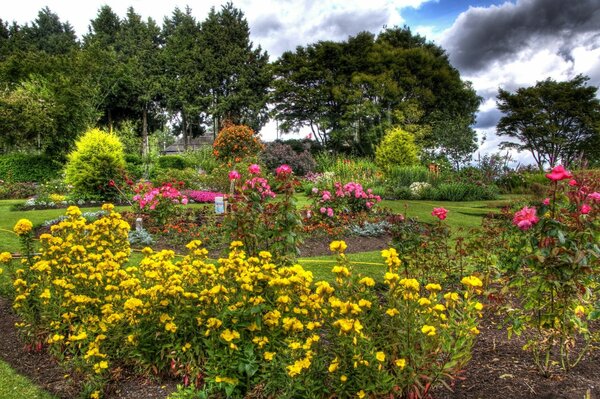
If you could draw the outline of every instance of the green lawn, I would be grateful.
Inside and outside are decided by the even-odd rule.
[[[16,373],[9,365],[2,361],[0,361],[0,399],[20,399],[24,398],[33,399],[53,399],[55,397],[44,391],[39,388],[26,378]]]

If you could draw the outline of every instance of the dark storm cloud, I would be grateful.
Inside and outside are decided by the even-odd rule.
[[[266,37],[271,35],[276,34],[284,29],[284,25],[278,18],[276,14],[267,15],[261,16],[250,23],[252,35],[258,37]]]
[[[329,15],[319,23],[315,30],[318,31],[320,30],[330,32],[330,39],[345,39],[349,36],[354,35],[362,31],[379,31],[382,27],[388,21],[389,17],[388,11],[384,9],[382,10],[371,10],[362,12],[356,11],[350,11],[337,13]]]
[[[502,113],[497,109],[493,109],[488,111],[478,113],[476,123],[474,127],[481,129],[485,129],[495,127],[502,116]]]
[[[444,39],[443,44],[448,50],[452,63],[462,71],[473,72],[484,68],[493,61],[510,59],[526,48],[553,41],[557,43],[560,49],[558,53],[566,60],[573,59],[570,50],[575,43],[597,47],[599,44],[592,34],[600,31],[600,0],[520,0],[515,4],[511,3],[485,8],[471,8],[459,17]]]

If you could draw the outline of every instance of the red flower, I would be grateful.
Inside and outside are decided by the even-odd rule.
[[[444,220],[447,216],[448,210],[447,210],[444,208],[434,208],[431,214],[432,216],[436,216],[439,220]]]
[[[520,230],[527,230],[539,221],[539,219],[536,214],[536,208],[534,207],[530,208],[526,206],[519,211],[515,213],[513,220],[513,224],[517,226]]]
[[[241,177],[239,173],[235,170],[231,170],[233,171],[229,172],[229,179],[230,181],[239,179]]]
[[[585,204],[584,203],[581,207],[581,211],[580,209],[581,214],[587,214],[591,211],[591,207],[589,205]]]
[[[558,165],[552,169],[551,173],[546,174],[547,178],[553,181],[558,181],[567,179],[571,179],[573,177],[569,171],[565,170],[565,169],[562,165]]]
[[[110,187],[114,187],[115,185],[115,184],[114,180],[110,180],[108,184]]]
[[[276,170],[276,175],[279,176],[283,176],[288,175],[292,173],[292,169],[289,165],[285,164],[281,164]]]

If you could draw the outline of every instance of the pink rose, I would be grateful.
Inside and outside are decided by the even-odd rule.
[[[328,191],[323,191],[322,198],[323,201],[327,201],[331,199],[331,193]]]
[[[568,184],[570,185],[568,186],[577,186],[578,183],[577,182],[575,179],[571,179]]]
[[[229,175],[229,180],[231,181],[235,180],[240,179],[241,175],[236,170],[232,170],[231,172],[230,170],[228,177]]]
[[[328,208],[327,211],[327,215],[328,217],[332,217],[334,216],[334,212],[332,208]]]
[[[317,187],[313,187],[311,191],[313,195],[314,194],[316,194],[320,191],[319,190]]]
[[[183,205],[187,205],[188,203],[188,199],[187,197],[183,197],[181,201],[181,202]]]
[[[292,173],[292,169],[289,165],[285,164],[281,164],[276,170],[276,175],[279,176],[284,175],[288,175]]]
[[[591,207],[589,205],[585,204],[583,204],[580,210],[581,214],[587,214],[591,211]]]
[[[539,221],[539,219],[536,214],[536,208],[534,207],[530,208],[526,206],[519,211],[515,213],[513,220],[513,224],[517,226],[520,230],[527,230]]]
[[[306,215],[306,217],[310,219],[312,216],[312,212],[309,210],[307,210]]]
[[[588,198],[589,198],[595,201],[600,201],[600,193],[598,192],[594,192],[590,194],[589,193]]]
[[[320,209],[320,213],[323,214],[324,214],[328,211],[327,210],[325,207],[321,207]]]
[[[543,201],[543,205],[547,205],[546,206],[550,205],[550,198],[545,198]]]
[[[248,167],[248,169],[249,173],[255,175],[260,174],[261,172],[260,166],[256,164],[253,164]]]
[[[431,214],[432,216],[436,216],[439,220],[443,220],[446,219],[448,211],[444,208],[434,208]]]
[[[567,179],[571,179],[573,177],[569,171],[565,170],[565,169],[562,165],[558,165],[552,169],[551,173],[546,174],[547,178],[553,181],[558,181]]]

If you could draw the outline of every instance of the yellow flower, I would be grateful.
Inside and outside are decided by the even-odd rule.
[[[398,359],[394,362],[396,366],[402,370],[406,365],[406,359],[405,359],[401,358],[403,359]]]
[[[50,299],[51,297],[51,293],[49,289],[45,289],[40,295],[39,297],[43,299]]]
[[[332,268],[332,273],[339,275],[337,276],[346,276],[344,277],[350,276],[351,273],[350,272],[348,268],[344,266],[341,266],[337,265]]]
[[[273,359],[276,353],[274,352],[264,352],[264,354],[263,355],[265,360],[270,361]]]
[[[442,288],[440,284],[432,283],[430,283],[425,286],[425,288],[426,290],[431,291],[441,291]]]
[[[393,317],[399,314],[400,312],[395,308],[391,308],[386,310],[386,314],[391,317]]]
[[[231,385],[237,384],[238,380],[234,378],[224,377],[217,376],[216,378],[215,376],[215,382],[218,383],[222,383],[233,384]]]
[[[424,306],[428,306],[432,303],[431,302],[429,299],[425,298],[420,298],[418,301],[419,305]]]
[[[230,245],[230,249],[234,249],[236,248],[244,246],[242,245],[244,244],[240,241],[232,241]]]
[[[481,332],[476,328],[478,327],[473,327],[470,329],[470,333],[474,335],[477,335]]]
[[[332,241],[330,244],[330,249],[333,253],[334,252],[344,253],[347,248],[347,244],[343,241]]]
[[[90,394],[90,399],[100,399],[100,391],[95,391]]]
[[[101,361],[101,362],[94,364],[94,371],[99,374],[103,370],[108,368],[108,362],[106,361]]]
[[[221,333],[220,337],[226,341],[226,342],[230,342],[235,339],[239,339],[240,338],[240,334],[236,331],[232,331],[228,329],[227,329]]]
[[[69,206],[67,209],[66,213],[68,216],[72,216],[76,217],[81,216],[82,213],[81,213],[80,209],[76,206]]]
[[[481,311],[483,308],[483,304],[479,302],[478,301],[475,305],[475,309],[479,311]]]
[[[434,326],[424,325],[421,330],[423,334],[424,334],[428,336],[432,336],[436,335],[436,329]]]
[[[461,284],[462,283],[469,287],[474,288],[482,287],[482,282],[478,277],[474,276],[467,276],[469,277],[465,277],[461,280]]]
[[[33,226],[32,222],[27,219],[20,219],[15,225],[13,229],[15,233],[19,236],[22,236],[27,234],[32,230]]]
[[[357,393],[357,397],[360,399],[361,399],[365,398],[366,394],[364,391],[365,390],[361,390]]]
[[[165,326],[165,330],[174,333],[176,332],[178,327],[177,326],[176,324],[172,322],[168,322]]]
[[[362,284],[369,287],[373,287],[375,284],[375,280],[369,277],[363,277],[359,282],[359,284]]]
[[[12,256],[10,252],[4,252],[0,253],[0,264],[3,263],[8,263],[12,258]]]
[[[341,383],[342,382],[346,382],[348,378],[347,377],[346,375],[342,375],[340,378]]]
[[[405,279],[400,280],[400,284],[402,284],[405,288],[410,289],[416,291],[418,291],[420,286],[418,281],[415,279],[409,279],[403,278]]]
[[[579,305],[575,307],[574,312],[576,316],[581,317],[585,315],[585,308],[581,305]]]
[[[135,310],[138,308],[143,306],[143,302],[140,299],[136,298],[129,298],[124,304],[124,308],[128,310]]]
[[[385,360],[385,353],[381,351],[380,351],[376,353],[376,359],[380,362],[384,362]]]
[[[338,369],[339,363],[339,359],[336,357],[329,366],[328,369],[329,373],[333,373]]]

